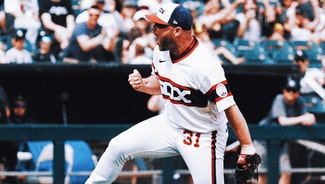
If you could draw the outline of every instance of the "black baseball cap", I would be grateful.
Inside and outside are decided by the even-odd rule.
[[[287,80],[284,88],[285,89],[289,91],[300,91],[301,87],[300,82],[300,78],[296,77],[293,77],[289,76],[288,78],[287,76]]]
[[[27,30],[22,28],[17,28],[19,29],[16,29],[13,37],[16,39],[25,39],[25,37]]]
[[[296,50],[295,54],[294,61],[299,62],[300,61],[305,62],[303,61],[308,60],[308,57],[306,53],[302,50]]]

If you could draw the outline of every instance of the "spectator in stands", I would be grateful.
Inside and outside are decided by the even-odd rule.
[[[295,17],[296,10],[295,10],[299,3],[303,1],[287,0],[282,0],[280,4],[282,6],[278,6],[276,10],[277,22],[282,24],[284,27],[285,38],[289,40],[291,35],[290,34],[292,26],[288,24],[289,20]],[[293,22],[289,24],[294,24],[294,22]],[[306,2],[309,0],[305,1]]]
[[[311,126],[315,123],[316,119],[314,114],[307,112],[304,99],[300,95],[300,85],[299,78],[289,76],[285,85],[282,90],[282,94],[279,94],[275,97],[270,110],[267,116],[259,123],[260,125],[277,124],[281,126],[290,126],[299,124],[305,126]],[[284,142],[281,144],[280,157],[280,170],[291,169],[291,166],[289,154],[289,146],[292,145],[288,142]],[[260,167],[266,169],[267,167],[266,143],[263,141],[254,141],[257,151],[262,157],[263,162],[260,165]],[[290,184],[291,176],[291,172],[281,172],[279,180],[279,184]],[[258,181],[262,183],[266,183],[267,177],[266,173],[260,173]]]
[[[119,23],[124,24],[124,25],[129,32],[133,26],[134,28],[134,24],[133,17],[138,8],[137,3],[133,0],[125,0],[123,3],[123,5],[121,11],[121,15],[123,19],[123,21]]]
[[[195,20],[202,14],[205,4],[203,1],[199,0],[188,0],[182,3],[182,5],[190,11],[192,15],[194,20]]]
[[[293,41],[299,40],[300,41],[310,41],[314,42],[318,44],[325,39],[324,33],[325,17],[324,11],[320,7],[318,0],[308,0],[302,2],[298,1],[292,2],[291,5],[292,12],[289,16],[285,24],[285,28],[290,34],[290,40]]]
[[[26,36],[26,40],[30,42],[31,44],[35,44],[36,38],[38,34],[38,30],[40,29],[41,25],[39,17],[39,10],[38,1],[36,0],[5,0],[5,3],[6,13],[10,13],[14,18],[14,29],[23,28],[27,30]]]
[[[79,14],[76,15],[77,16],[79,16],[80,12],[81,13],[86,10],[91,6],[95,4],[93,3],[97,0],[79,0],[78,3],[80,11]]]
[[[317,5],[317,9],[319,16],[319,21],[320,19],[319,25],[318,23],[316,28],[315,29],[315,33],[316,31],[318,35],[314,36],[317,38],[317,36],[320,42],[324,42],[325,40],[325,2],[323,1],[321,2],[317,1],[313,1],[313,3]]]
[[[297,40],[301,40],[306,41],[311,40],[312,35],[311,30],[304,26],[304,20],[303,11],[299,5],[299,1],[295,1],[291,3],[291,9],[292,13],[288,18],[285,23],[285,27],[286,29],[290,34],[290,40],[296,41]]]
[[[26,99],[20,94],[13,100],[13,103],[11,104],[11,108],[10,121],[11,125],[24,125],[37,123],[34,119],[29,116],[28,109],[28,104]],[[15,166],[15,171],[33,171],[35,165],[33,163],[32,159],[22,160],[18,159]],[[15,146],[13,146],[17,153],[19,151],[24,151],[23,149],[25,145],[24,142],[16,142],[12,144]],[[26,179],[26,175],[21,175],[17,178],[23,183],[24,183]]]
[[[269,1],[268,0],[264,0],[262,1],[264,6],[264,11],[261,12],[257,3],[256,0],[248,0],[244,3],[242,12],[241,12],[236,15],[236,19],[240,22],[237,34],[238,38],[247,40],[256,41],[260,41],[262,36],[262,23],[260,19],[259,20],[260,16],[263,16],[267,23],[271,23],[275,21],[275,13],[274,8],[269,5]]]
[[[98,24],[102,26],[106,29],[107,33],[107,37],[113,38],[111,40],[115,42],[114,57],[116,61],[121,61],[121,47],[118,47],[119,40],[123,40],[126,36],[129,30],[127,26],[125,24],[122,16],[120,12],[121,12],[122,8],[122,1],[116,0],[94,0],[95,4],[99,6],[100,10],[102,10],[101,16],[100,17],[98,21]],[[78,15],[79,20],[75,20],[78,22],[80,19]],[[80,16],[83,14],[85,13],[81,13]]]
[[[122,44],[123,48],[122,52],[123,54],[122,59],[122,63],[126,63],[131,64],[135,58],[141,55],[146,58],[145,61],[139,63],[139,64],[144,63],[151,63],[152,54],[154,46],[156,43],[156,37],[151,30],[151,25],[147,19],[146,20],[145,14],[149,14],[151,13],[146,10],[141,10],[141,9],[135,13],[133,17],[134,22],[135,26],[131,29],[129,33],[129,38],[131,39],[125,39]],[[139,59],[138,57],[136,62],[138,63]],[[144,54],[139,54],[144,51]]]
[[[300,91],[302,94],[315,93],[321,97],[324,102],[325,99],[325,90],[323,87],[325,84],[325,75],[324,70],[317,68],[309,68],[310,62],[307,55],[304,51],[300,50],[296,50],[295,56],[293,64],[299,65],[299,66],[301,73],[301,79],[300,83],[301,85],[301,89]]]
[[[115,49],[116,41],[115,40],[117,36],[113,37],[107,37],[107,33],[105,29],[97,23],[100,16],[101,12],[98,6],[92,6],[88,9],[89,17],[88,21],[77,24],[75,28],[69,44],[67,48],[62,51],[61,60],[64,62],[70,62],[75,63],[84,62],[113,61],[115,60],[114,49]]]
[[[273,9],[273,13],[275,20],[272,22],[265,20],[261,22],[264,24],[266,23],[266,25],[263,25],[263,36],[269,38],[275,30],[276,24],[281,25],[283,26],[287,18],[287,8],[290,7],[290,2],[291,4],[292,0],[284,0],[280,1],[270,1],[269,3],[264,9],[268,8],[272,8]],[[283,35],[285,38],[286,40],[288,37],[288,33],[283,27]]]
[[[263,40],[266,37],[268,37],[273,33],[274,27],[276,23],[279,23],[277,17],[277,10],[279,9],[280,5],[281,4],[277,1],[262,0],[258,2],[259,8],[259,12],[258,19],[261,24],[262,31],[261,35]]]
[[[33,54],[32,58],[35,63],[40,63],[38,62],[47,63],[53,63],[53,64],[58,62],[55,53],[52,52],[51,47],[53,42],[53,38],[50,36],[45,35],[44,37],[43,35],[37,43],[38,47],[37,51]]]
[[[245,1],[242,12],[241,12],[236,15],[236,19],[240,22],[237,34],[237,36],[241,39],[256,41],[259,41],[261,36],[261,26],[259,21],[258,18],[259,11],[258,10],[258,4],[253,0],[247,0],[249,1]]]
[[[195,36],[208,48],[212,51],[215,49],[215,46],[212,40],[209,35],[207,28],[205,25],[199,22],[197,22],[193,24],[193,31]]]
[[[39,10],[41,19],[42,27],[54,34],[54,37],[59,44],[59,49],[63,49],[67,47],[74,28],[75,26],[75,20],[74,13],[72,9],[72,7],[71,0],[42,0],[40,5],[40,9]]]
[[[237,37],[237,33],[239,22],[235,19],[236,15],[236,11],[239,5],[241,5],[246,1],[242,0],[236,0],[232,3],[231,3],[227,0],[223,1],[221,1],[225,3],[221,4],[219,0],[208,0],[204,9],[202,15],[198,16],[198,17],[195,22],[201,23],[205,25],[208,31],[210,39],[226,39],[231,42]],[[223,8],[220,6],[224,6]]]
[[[235,56],[232,52],[225,47],[221,46],[218,46],[216,47],[210,38],[206,28],[203,24],[196,22],[193,27],[195,36],[204,44],[205,44],[207,48],[208,48],[216,55],[220,57],[220,56],[226,59],[224,60],[227,61],[235,65],[243,63],[245,60],[245,58],[243,57],[239,57]],[[220,63],[224,65],[224,61],[220,58],[218,58]]]
[[[7,33],[6,22],[6,16],[4,8],[4,0],[0,0],[0,35],[3,35]]]
[[[11,104],[10,122],[10,123],[15,124],[28,124],[35,123],[36,121],[28,116],[28,106],[27,101],[22,95],[18,95],[14,100],[12,106]]]
[[[267,38],[269,40],[275,40],[282,41],[286,41],[284,29],[283,25],[280,23],[275,23],[273,27],[273,31],[272,32]]]
[[[134,58],[131,59],[129,63],[130,64],[148,64],[148,65],[152,64],[152,58],[150,58],[145,55],[146,42],[147,41],[143,40],[145,42],[141,43],[141,41],[138,41],[135,45],[135,54]]]
[[[120,36],[125,37],[129,31],[128,27],[124,24],[122,15],[121,14],[122,9],[123,5],[123,1],[117,0],[105,0],[105,5],[104,10],[108,12],[114,16],[115,22],[118,22],[118,29],[120,33]],[[85,0],[83,1],[87,1],[89,0]]]
[[[312,33],[313,33],[312,37],[312,41],[318,44],[325,41],[325,14],[324,3],[323,1],[321,5],[319,0],[311,0],[301,5],[303,6],[302,8],[303,10],[307,9],[307,7],[312,10],[308,11],[306,18],[307,16],[306,23],[303,24],[308,24],[309,29],[312,29]],[[308,17],[313,16],[311,17],[315,19],[308,18]]]
[[[299,7],[301,10],[302,16],[304,20],[303,21],[304,26],[305,26],[310,30],[313,32],[319,29],[319,25],[321,30],[325,23],[320,20],[321,17],[320,16],[321,11],[318,11],[321,9],[320,5],[320,1],[316,0],[306,0],[304,1],[299,1]]]
[[[282,23],[283,24],[284,24],[289,16],[292,15],[292,2],[294,2],[294,0],[281,0],[279,5],[280,5],[276,11],[277,18],[278,22]]]
[[[116,20],[114,14],[111,13],[104,10],[105,4],[105,0],[94,0],[93,4],[91,5],[98,6],[99,8],[99,9],[101,12],[100,16],[98,20],[98,24],[105,28],[107,33],[107,36],[112,37],[117,37],[115,36],[119,34],[119,24]],[[75,20],[76,24],[83,22],[86,22],[89,18],[88,8],[79,14],[78,15]]]
[[[25,35],[27,30],[25,29],[17,29],[15,32],[15,34],[12,39],[11,44],[12,42],[13,47],[6,51],[5,55],[6,59],[6,63],[21,64],[31,63],[33,62],[32,57],[32,55],[28,50],[24,49],[24,45],[26,41]]]
[[[122,47],[121,54],[121,62],[124,64],[128,64],[130,60],[130,59],[134,57],[134,50],[130,49],[131,44],[138,38],[140,38],[142,36],[142,32],[140,28],[137,27],[133,27],[129,32],[127,36],[127,39],[124,39],[120,42],[122,42],[121,47]]]
[[[134,26],[140,29],[142,33],[142,37],[147,39],[148,41],[148,47],[151,49],[153,49],[155,44],[156,44],[156,37],[153,33],[151,29],[152,28],[152,24],[149,22],[145,16],[146,14],[150,14],[150,12],[148,10],[139,8],[139,10],[135,12],[134,17],[133,15]]]

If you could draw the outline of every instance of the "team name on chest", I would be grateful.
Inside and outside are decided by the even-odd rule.
[[[170,100],[182,103],[189,103],[193,102],[189,99],[191,94],[191,90],[189,89],[183,88],[183,89],[174,85],[170,82],[164,81],[160,81],[161,89],[163,96],[168,97]]]

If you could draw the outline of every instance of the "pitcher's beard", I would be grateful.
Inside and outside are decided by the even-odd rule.
[[[173,51],[176,51],[177,50],[176,46],[177,48],[177,45],[173,39],[171,38],[164,38],[160,40],[159,45],[159,49],[162,51],[168,51],[168,50],[173,53]]]

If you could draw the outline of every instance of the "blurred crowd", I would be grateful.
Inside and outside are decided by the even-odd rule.
[[[217,56],[221,64],[239,65],[244,64],[291,64],[299,65],[301,72],[299,89],[284,89],[283,93],[289,93],[297,98],[300,94],[304,95],[314,93],[324,101],[325,97],[325,76],[324,72],[325,62],[325,1],[321,0],[0,0],[0,64],[53,63],[69,63],[73,64],[86,63],[151,64],[152,53],[157,41],[151,30],[152,25],[144,15],[158,12],[161,4],[172,2],[181,4],[191,11],[194,19],[193,34]],[[23,97],[19,95],[9,109],[9,103],[6,98],[1,99],[6,105],[0,112],[8,117],[3,122],[15,124],[30,123],[36,123],[25,116],[27,103]],[[161,110],[161,105],[157,96],[156,102],[147,108],[155,112]],[[7,170],[15,170],[16,156]],[[2,153],[1,157],[15,154],[9,153]],[[19,148],[14,144],[14,153]],[[312,69],[315,65],[318,70]],[[5,160],[0,160],[0,165]]]
[[[309,57],[315,62],[317,67],[322,67],[325,59],[325,6],[322,0],[188,0],[155,0],[149,1],[141,0],[47,0],[0,0],[0,63],[33,63],[42,62],[57,63],[62,62],[69,63],[92,62],[115,62],[125,64],[150,64],[152,56],[152,51],[155,45],[155,37],[151,30],[152,24],[146,19],[145,14],[156,13],[162,3],[174,2],[182,4],[192,12],[194,19],[193,32],[202,43],[206,44],[215,55],[219,56],[221,64],[242,64],[254,62],[267,63],[276,63],[284,57],[276,57],[274,53],[269,53],[270,47],[264,42],[271,41],[277,41],[279,47],[286,47],[282,55],[287,55],[287,61],[293,61],[293,51],[307,48]],[[302,41],[305,45],[297,47]]]

